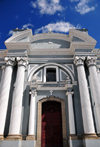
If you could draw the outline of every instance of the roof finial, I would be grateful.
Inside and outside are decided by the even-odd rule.
[[[52,28],[51,28],[48,29],[50,34],[52,32]]]

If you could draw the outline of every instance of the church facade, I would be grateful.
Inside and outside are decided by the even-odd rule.
[[[100,50],[95,48],[96,40],[91,37],[86,30],[76,30],[74,29],[70,30],[68,35],[56,33],[48,32],[50,33],[32,35],[32,30],[29,29],[25,30],[16,30],[10,38],[5,41],[6,50],[0,50],[0,147],[12,147],[10,146],[19,147],[95,147],[100,147]]]

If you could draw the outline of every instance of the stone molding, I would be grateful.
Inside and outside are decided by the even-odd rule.
[[[6,63],[7,66],[13,66],[15,62],[15,57],[5,57],[4,59]]]
[[[83,65],[84,65],[84,63],[85,57],[80,56],[76,56],[74,60],[74,64],[76,64],[76,66]]]
[[[28,61],[27,57],[17,57],[18,66],[25,66],[26,67],[28,63]]]
[[[86,62],[88,67],[91,66],[96,66],[96,61],[97,57],[92,57],[88,56],[86,59]]]

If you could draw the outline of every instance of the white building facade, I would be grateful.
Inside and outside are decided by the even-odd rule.
[[[99,49],[95,49],[96,41],[90,36],[86,30],[70,30],[68,35],[49,32],[50,33],[42,34],[32,35],[32,30],[28,29],[29,30],[15,30],[14,34],[7,40],[6,39],[5,43],[7,50],[0,50],[0,147],[12,147],[10,146],[19,147],[89,147],[100,146],[100,87],[100,53]]]

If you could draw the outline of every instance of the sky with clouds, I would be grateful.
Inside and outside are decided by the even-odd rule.
[[[50,31],[55,32],[64,33],[68,33],[70,28],[86,28],[91,36],[97,40],[97,43],[96,48],[100,48],[100,0],[0,0],[0,49],[4,49],[5,48],[4,41],[12,35],[12,30],[16,28],[22,29],[31,28],[33,32],[33,34],[41,33],[45,33]]]

